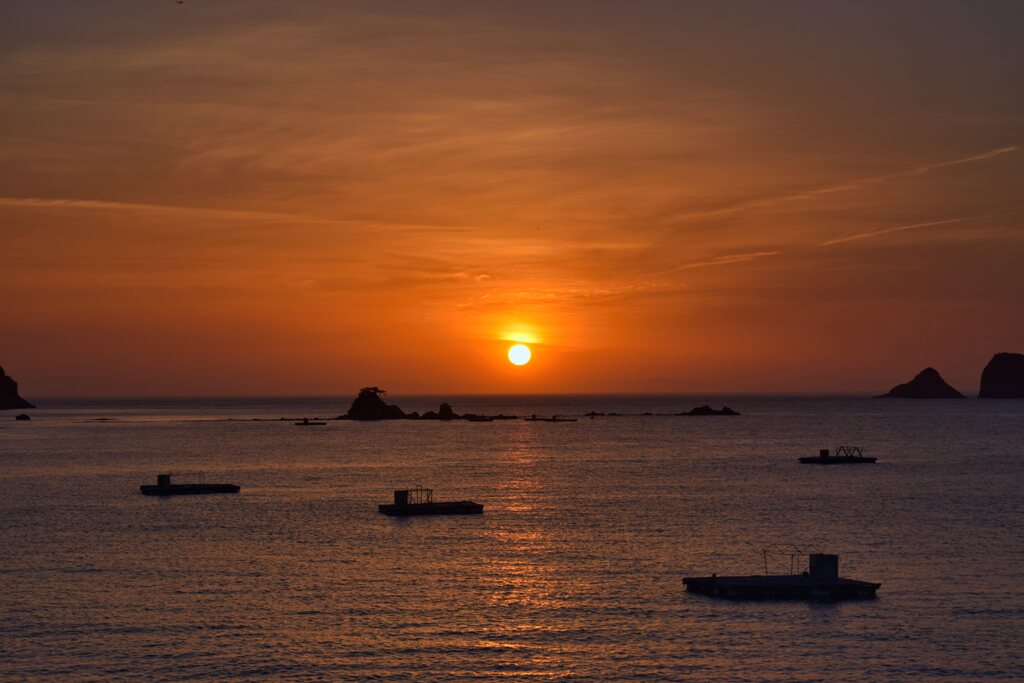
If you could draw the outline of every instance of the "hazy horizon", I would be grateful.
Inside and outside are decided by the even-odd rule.
[[[660,397],[677,396],[682,397],[705,396],[796,397],[835,397],[839,398],[878,397],[897,385],[910,381],[918,371],[883,388],[836,390],[752,390],[739,388],[726,390],[697,388],[682,390],[634,391],[493,391],[489,392],[471,391],[395,391],[382,386],[388,397],[414,398],[431,397],[523,397],[534,396],[557,397],[645,396]],[[318,393],[189,393],[144,394],[91,393],[33,394],[30,398],[37,402],[61,400],[141,400],[186,399],[221,400],[279,399],[354,398],[361,386],[353,386],[349,389]],[[979,371],[975,386],[957,385],[944,376],[945,380],[967,398],[977,398],[981,372]],[[19,392],[24,398],[29,398],[24,389],[19,384]]]
[[[723,397],[744,396],[768,398],[778,397],[839,398],[866,398],[875,397],[864,392],[836,392],[830,393],[808,392],[745,392],[741,391],[721,392],[716,391],[660,392],[517,392],[471,393],[438,392],[428,393],[396,393],[388,391],[384,399],[389,403],[401,399],[441,398],[448,397],[453,399],[483,397],[596,397],[698,397],[702,396]],[[312,394],[239,394],[233,395],[201,394],[131,395],[101,394],[72,394],[31,397],[36,401],[49,401],[72,400],[76,401],[103,400],[147,401],[196,399],[203,400],[264,400],[283,399],[287,400],[318,399],[333,399],[348,400],[355,399],[356,390],[348,394],[340,393]],[[967,393],[967,398],[975,397]],[[48,407],[40,404],[39,408]]]

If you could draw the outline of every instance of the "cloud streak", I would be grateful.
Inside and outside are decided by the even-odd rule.
[[[959,218],[925,222],[910,224],[870,231],[860,232],[821,242],[818,246],[829,246],[876,237],[888,234],[913,230],[929,227],[961,223],[969,221],[980,220],[991,217],[990,215]]]
[[[896,179],[923,175],[935,170],[960,165],[974,163],[1017,152],[1021,149],[1018,145],[1009,145],[965,157],[950,160],[919,165],[912,168],[892,173],[856,179],[840,183],[800,192],[784,194],[768,198],[737,203],[731,206],[708,210],[683,213],[674,216],[675,221],[728,215],[751,209],[769,208],[794,202],[808,201],[819,197],[837,193],[854,191],[873,185]]]
[[[206,207],[84,199],[13,197],[0,197],[0,207],[38,209],[77,209],[95,211],[128,211],[186,215],[219,219],[228,219],[258,221],[282,221],[312,225],[326,225],[355,227],[370,225],[380,228],[386,227],[411,229],[424,228],[463,231],[463,227],[455,226],[367,220],[340,219],[297,213],[240,210]]]
[[[673,270],[685,270],[710,267],[745,262],[761,258],[777,255],[782,252],[776,251],[763,251],[759,252],[754,252],[724,255],[707,260],[689,263],[677,267]]]

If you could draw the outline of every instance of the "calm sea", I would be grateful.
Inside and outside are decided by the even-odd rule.
[[[708,402],[741,410],[741,417],[608,417],[570,422],[331,422],[315,429],[247,418],[335,416],[346,411],[350,398],[140,401],[50,401],[26,423],[0,412],[0,676],[5,680],[425,681],[525,679],[529,680],[860,681],[1024,679],[1024,401],[886,401],[857,398],[564,396],[560,397],[455,397],[456,412],[551,414],[677,412]],[[732,603],[686,594],[680,581],[686,575],[763,572],[765,547],[838,552],[843,575],[882,582],[878,600],[842,604]],[[473,499],[486,505],[484,516],[394,519],[376,513],[395,487],[432,486],[438,499]],[[138,495],[138,486],[165,470],[206,470],[206,480],[240,483],[242,494],[161,499]],[[847,443],[879,458],[877,466],[826,467],[800,466],[795,458]],[[405,410],[436,409],[440,398],[395,396]],[[789,558],[770,555],[770,570],[789,570]]]

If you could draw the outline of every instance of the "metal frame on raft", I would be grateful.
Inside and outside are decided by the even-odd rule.
[[[390,504],[384,504],[378,505],[378,511],[386,515],[398,516],[448,514],[478,514],[483,512],[483,505],[472,501],[433,501],[433,489],[418,486],[414,488],[394,490],[394,502]]]
[[[197,470],[181,470],[179,471],[169,471],[165,473],[172,479],[179,477],[187,477],[192,476],[196,477],[197,481],[191,482],[186,481],[185,483],[196,483],[201,485],[205,484],[205,471]]]
[[[425,488],[421,486],[417,486],[414,488],[395,491],[395,505],[416,505],[429,504],[433,502],[433,489]],[[401,498],[404,494],[404,500]]]
[[[796,559],[808,557],[815,554],[821,554],[817,551],[810,551],[801,549],[794,546],[788,550],[781,549],[777,550],[773,549],[772,546],[762,547],[765,575],[767,576],[771,575],[769,571],[768,560],[769,555],[774,556],[789,557],[790,575],[795,575],[798,573],[796,569]]]
[[[830,448],[819,449],[819,454],[816,456],[806,456],[798,458],[799,462],[807,464],[835,464],[858,463],[874,463],[878,460],[874,457],[865,456],[860,446],[838,446],[834,455],[830,454]]]

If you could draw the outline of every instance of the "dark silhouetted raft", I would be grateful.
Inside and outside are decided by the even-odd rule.
[[[394,490],[394,504],[382,504],[378,506],[379,512],[391,516],[441,515],[454,514],[482,514],[484,505],[469,501],[433,501],[433,490],[418,487],[414,489]]]
[[[810,554],[809,559],[809,570],[801,574],[753,576],[730,576],[690,577],[682,579],[687,591],[713,597],[735,600],[803,600],[825,602],[874,598],[881,584],[838,577],[838,556],[829,554]]]
[[[226,493],[236,493],[240,491],[240,486],[232,484],[209,484],[204,482],[204,474],[201,472],[197,473],[199,481],[181,484],[171,484],[171,473],[157,475],[157,485],[143,485],[139,487],[142,494],[160,496],[209,494]]]
[[[820,449],[818,456],[799,457],[799,461],[803,464],[822,464],[826,465],[843,464],[876,463],[876,458],[863,455],[859,447],[839,447],[835,455],[830,455],[829,449]]]

